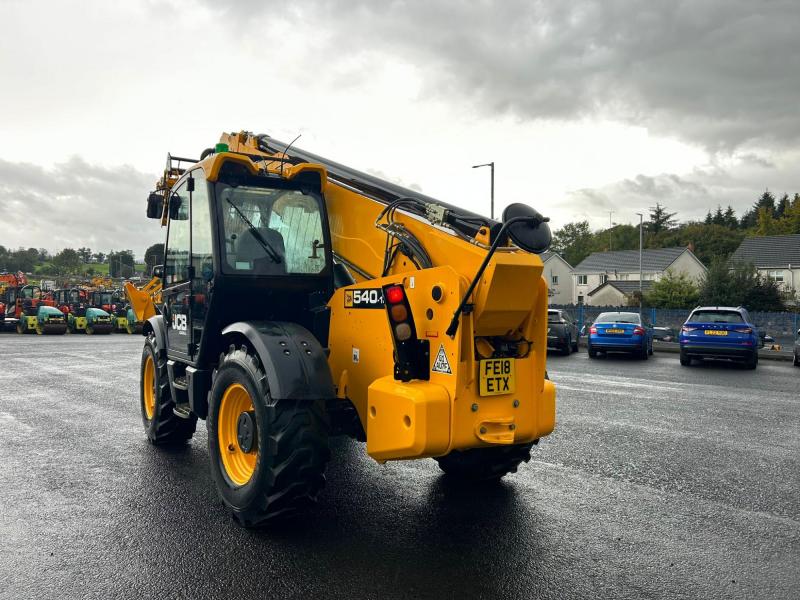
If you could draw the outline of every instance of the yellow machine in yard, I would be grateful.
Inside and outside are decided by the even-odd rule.
[[[167,227],[164,264],[155,271],[163,285],[159,302],[150,291],[126,285],[127,295],[146,336],[141,365],[140,405],[146,434],[154,444],[183,442],[193,436],[198,418],[207,420],[211,473],[224,504],[242,525],[257,526],[315,501],[323,485],[330,435],[347,434],[366,442],[366,452],[378,462],[433,457],[448,477],[470,480],[499,479],[530,458],[531,447],[555,428],[555,388],[546,376],[547,291],[539,256],[551,243],[547,219],[526,205],[510,204],[501,224],[265,137],[243,132],[225,135],[197,161],[169,156],[163,178],[148,199],[147,214]]]

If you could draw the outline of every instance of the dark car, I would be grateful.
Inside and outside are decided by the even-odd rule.
[[[800,330],[797,331],[797,336],[794,343],[794,358],[793,362],[794,366],[800,367]]]
[[[595,358],[598,352],[622,352],[636,355],[645,360],[653,353],[653,331],[651,326],[643,320],[639,313],[629,312],[606,312],[599,315],[589,329],[588,344],[589,358]]]
[[[560,310],[552,309],[548,309],[547,336],[547,345],[548,349],[552,348],[560,350],[564,355],[568,355],[572,352],[578,352],[578,331],[577,326],[567,313]]]
[[[680,363],[684,366],[690,366],[693,359],[719,358],[741,361],[750,369],[756,369],[758,362],[758,349],[761,344],[758,329],[753,323],[746,309],[742,307],[699,307],[694,309],[682,327],[679,338],[680,348]]]

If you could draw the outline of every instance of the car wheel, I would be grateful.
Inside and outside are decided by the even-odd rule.
[[[572,351],[574,352],[578,352],[579,350],[579,344],[578,340],[576,340],[572,342]]]
[[[800,356],[796,351],[794,354],[794,358],[793,362],[794,366],[800,367]]]
[[[562,355],[569,356],[571,353],[572,348],[572,344],[571,339],[567,338],[566,342],[562,351]]]
[[[653,341],[651,340],[649,346],[648,353],[651,357],[653,354]]]
[[[690,366],[692,362],[692,360],[685,352],[681,351],[680,354],[680,364],[683,366]]]
[[[597,357],[597,351],[590,347],[589,345],[588,350],[588,355],[590,359],[593,359]]]
[[[758,355],[758,351],[755,349],[751,356],[746,363],[746,368],[750,370],[754,370],[757,368],[759,356]]]

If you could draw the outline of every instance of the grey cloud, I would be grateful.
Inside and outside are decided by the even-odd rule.
[[[199,0],[222,13],[239,29],[259,33],[262,20],[280,18],[294,23],[297,35],[309,35],[318,51],[320,38],[327,40],[327,53],[308,57],[327,72],[340,61],[355,55],[373,56],[364,68],[380,69],[382,57],[390,55],[413,62],[425,73],[425,94],[471,103],[490,114],[507,113],[526,119],[574,119],[589,116],[624,121],[726,152],[748,142],[789,144],[800,138],[800,122],[794,109],[800,94],[800,44],[797,37],[800,3],[794,1],[712,0],[704,1],[648,0],[636,3],[625,0],[586,0],[574,2],[538,2],[527,0],[430,2],[426,0],[375,2],[368,0],[321,0],[305,2],[278,17],[261,2],[239,2],[221,7],[219,2]]]
[[[125,164],[112,169],[89,164],[79,157],[74,157],[65,163],[57,164],[50,170],[34,165],[0,160],[0,212],[4,217],[0,225],[0,244],[10,247],[43,247],[54,251],[62,248],[87,246],[97,251],[131,249],[141,258],[146,247],[158,241],[163,241],[163,232],[157,223],[145,218],[145,193],[155,182],[157,176],[142,173]]]
[[[740,216],[752,206],[767,186],[778,196],[800,192],[800,185],[797,181],[795,166],[798,162],[794,159],[777,166],[764,158],[763,163],[751,162],[745,167],[740,166],[730,169],[714,165],[682,175],[666,173],[653,176],[641,175],[597,188],[580,189],[569,193],[567,201],[558,206],[563,210],[567,210],[578,218],[589,218],[595,226],[605,226],[608,221],[608,211],[613,209],[615,222],[636,222],[635,213],[644,211],[658,203],[664,205],[682,221],[703,219],[709,210],[715,210],[718,205],[724,206],[731,205]]]

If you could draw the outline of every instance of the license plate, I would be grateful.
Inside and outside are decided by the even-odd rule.
[[[726,336],[728,335],[728,331],[726,330],[705,330],[705,335],[720,336]]]
[[[499,359],[488,359],[479,362],[479,392],[480,396],[486,396],[507,394],[511,394],[515,392],[515,384],[514,359],[508,358],[503,358]]]
[[[624,329],[607,329],[605,332],[609,334],[623,334],[625,333]]]

